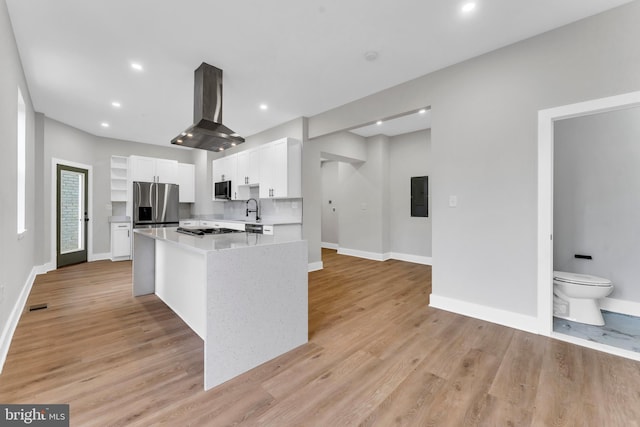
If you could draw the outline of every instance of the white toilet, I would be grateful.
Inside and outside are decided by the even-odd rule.
[[[613,286],[610,280],[590,275],[565,272],[558,271],[554,271],[553,286],[554,299],[553,300],[553,315],[556,317],[582,323],[601,326],[605,324],[597,300],[605,297],[612,292]]]

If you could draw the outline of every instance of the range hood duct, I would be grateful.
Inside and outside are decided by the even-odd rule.
[[[194,124],[179,135],[172,139],[171,144],[214,151],[221,151],[245,142],[245,140],[233,131],[222,124],[222,70],[203,62],[195,71],[194,98]]]

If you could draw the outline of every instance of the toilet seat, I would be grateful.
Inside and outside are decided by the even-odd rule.
[[[569,273],[571,272],[554,271],[554,280],[565,283],[581,285],[585,286],[606,287],[612,286],[612,282],[610,280],[595,276],[585,274]]]

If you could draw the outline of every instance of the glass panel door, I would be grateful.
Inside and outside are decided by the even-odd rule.
[[[87,191],[88,171],[86,170],[62,165],[58,165],[57,176],[57,261],[58,267],[87,261],[87,224],[88,220],[87,199]]]

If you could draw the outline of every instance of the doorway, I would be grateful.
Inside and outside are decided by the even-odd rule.
[[[56,260],[57,268],[87,261],[88,235],[87,231],[89,218],[88,213],[88,170],[58,163],[56,170]]]
[[[640,106],[640,91],[626,94],[593,100],[539,111],[538,118],[538,275],[538,318],[539,332],[544,335],[571,342],[580,345],[634,359],[640,360],[639,356],[630,352],[616,349],[586,340],[573,340],[553,331],[553,207],[554,123],[559,120],[589,115]]]

